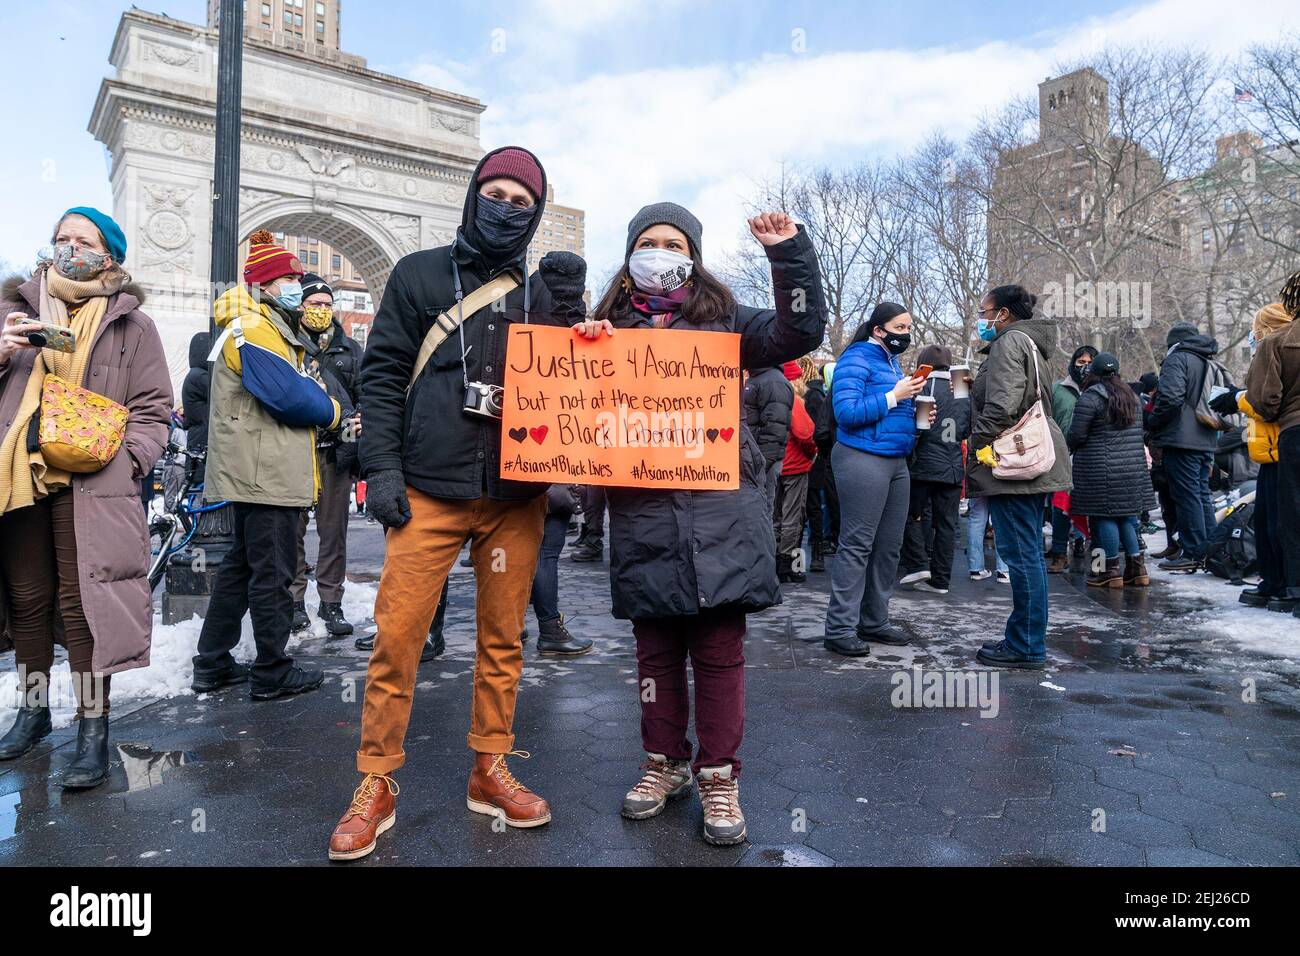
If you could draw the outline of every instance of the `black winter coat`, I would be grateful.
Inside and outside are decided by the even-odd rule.
[[[826,401],[826,395],[823,383],[819,380],[815,380],[809,384],[804,397],[805,409],[815,428],[819,422],[822,408]],[[823,454],[819,443],[818,454],[809,473],[809,484],[812,489],[824,488],[825,480],[827,454]],[[814,441],[817,433],[814,432]]]
[[[495,500],[526,500],[546,492],[547,484],[500,479],[501,421],[466,413],[460,336],[454,332],[439,346],[407,395],[409,380],[420,345],[439,313],[454,309],[457,301],[453,270],[456,265],[465,297],[510,266],[487,264],[463,239],[476,207],[477,191],[469,188],[461,228],[453,245],[412,253],[399,260],[389,278],[369,336],[361,370],[360,395],[363,417],[360,451],[362,473],[401,468],[408,484],[431,496],[449,499],[476,499],[485,493]],[[548,325],[569,325],[582,319],[582,300],[558,305],[536,272],[502,299],[469,316],[464,321],[465,364],[470,382],[503,385],[508,326],[525,321],[525,300],[529,305],[527,322]],[[539,202],[528,234],[521,240],[518,257],[507,260],[521,267],[528,238],[541,222],[545,205]]]
[[[1120,429],[1112,425],[1107,414],[1108,397],[1104,385],[1094,384],[1084,391],[1076,404],[1070,430],[1066,436],[1067,444],[1072,453],[1073,477],[1070,506],[1072,514],[1103,517],[1127,517],[1154,508],[1156,504],[1146,457],[1140,413],[1129,427]]]
[[[330,342],[323,349],[318,346],[316,336],[306,329],[300,329],[299,338],[305,350],[306,361],[319,364],[321,375],[330,382],[328,389],[336,398],[341,392],[347,400],[340,399],[341,408],[355,410],[359,405],[360,394],[359,379],[364,352],[360,344],[346,334],[337,319],[333,324]],[[325,453],[325,461],[333,463],[339,473],[355,471],[358,467],[356,443],[343,444],[339,433],[334,433]]]
[[[187,447],[197,451],[206,448],[207,443],[210,375],[210,368],[205,360],[211,348],[211,338],[209,333],[198,333],[191,339],[189,347],[189,368],[182,383],[181,402],[184,413]]]
[[[777,367],[751,370],[743,392],[743,412],[745,420],[754,434],[764,458],[769,465],[784,458],[792,413],[794,393],[782,370]]]
[[[780,603],[771,508],[765,496],[765,464],[755,434],[741,415],[740,488],[734,491],[664,491],[608,487],[612,606],[615,618],[632,620],[683,616],[720,608],[755,611]],[[765,249],[771,264],[776,310],[738,306],[731,316],[706,330],[741,334],[741,367],[767,368],[810,352],[822,343],[826,311],[816,256],[811,241],[801,226],[796,237]],[[620,327],[651,327],[650,317],[634,310],[624,314],[616,323]],[[668,327],[699,329],[674,316]],[[804,309],[792,308],[797,294],[804,299]]]
[[[909,462],[911,480],[934,482],[960,486],[964,477],[962,442],[969,437],[971,425],[971,398],[956,399],[952,395],[949,372],[940,370],[932,373],[922,394],[934,397],[936,401],[936,418],[931,430],[918,430],[918,440]]]
[[[1160,369],[1158,386],[1152,410],[1147,416],[1148,439],[1153,447],[1212,452],[1216,449],[1219,433],[1201,424],[1196,418],[1195,411],[1208,367],[1207,359],[1217,354],[1217,341],[1205,335],[1195,335],[1179,343],[1166,356]]]

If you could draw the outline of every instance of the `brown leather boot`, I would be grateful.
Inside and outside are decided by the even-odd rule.
[[[506,754],[476,753],[475,766],[469,778],[467,804],[471,811],[499,817],[510,827],[527,828],[544,825],[551,820],[549,804],[514,778],[506,764]],[[531,755],[522,751],[512,751],[509,755],[526,759]]]
[[[1086,581],[1087,585],[1091,587],[1122,588],[1124,583],[1124,576],[1120,569],[1120,558],[1106,558],[1104,569],[1096,573],[1089,572]]]
[[[1046,566],[1047,572],[1051,574],[1058,574],[1063,573],[1068,570],[1069,558],[1068,553],[1064,554],[1052,555]]]
[[[351,805],[331,834],[328,857],[332,860],[353,860],[369,855],[375,848],[378,836],[392,827],[395,822],[395,797],[399,791],[396,781],[385,775],[370,772],[355,791]]]
[[[1123,584],[1127,587],[1144,587],[1149,586],[1150,582],[1149,576],[1146,568],[1143,553],[1136,556],[1125,556],[1125,569],[1123,577]]]

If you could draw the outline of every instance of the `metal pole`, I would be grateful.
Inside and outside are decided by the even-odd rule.
[[[216,107],[210,280],[214,292],[237,281],[238,226],[243,33],[243,3],[239,0],[221,0],[218,18],[219,39]],[[209,315],[210,332],[216,333]]]

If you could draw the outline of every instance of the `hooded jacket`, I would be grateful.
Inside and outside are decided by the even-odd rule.
[[[744,416],[757,441],[764,458],[770,464],[783,460],[790,426],[794,396],[793,391],[781,369],[773,367],[751,371],[744,387],[742,402]]]
[[[350,412],[303,371],[303,347],[285,314],[268,300],[256,301],[246,286],[238,285],[223,293],[214,304],[214,321],[222,333],[220,355],[213,361],[204,499],[304,508],[314,505],[319,488],[316,450],[316,428],[334,428]]]
[[[364,419],[359,450],[363,474],[400,468],[408,485],[432,497],[466,500],[486,495],[497,500],[532,499],[545,492],[548,485],[500,479],[501,422],[464,412],[466,375],[471,382],[503,385],[508,327],[523,322],[563,326],[581,320],[582,302],[557,304],[536,273],[497,302],[465,317],[462,327],[466,349],[463,369],[460,333],[453,333],[438,347],[413,385],[409,382],[418,350],[435,319],[444,311],[456,312],[456,274],[465,297],[507,269],[523,272],[527,246],[544,215],[545,201],[537,202],[529,230],[501,261],[490,262],[478,251],[474,223],[477,207],[477,168],[471,177],[460,228],[452,245],[416,252],[399,259],[390,276],[368,338],[360,375],[360,396]],[[481,166],[499,149],[483,156]]]
[[[206,360],[211,348],[211,335],[205,331],[192,336],[189,346],[189,369],[183,381],[181,395],[184,412],[187,447],[195,451],[203,450],[207,444],[209,407],[210,371]]]
[[[151,589],[148,582],[149,534],[140,500],[140,481],[150,474],[166,443],[173,396],[163,345],[153,322],[141,307],[145,293],[131,283],[110,297],[94,341],[83,381],[79,384],[127,407],[129,411],[122,446],[106,467],[92,473],[73,475],[71,489],[76,543],[77,587],[94,642],[92,669],[107,674],[149,665],[152,627]],[[24,350],[0,368],[0,433],[10,427],[32,368],[35,350]],[[34,318],[40,315],[39,277],[6,281],[0,291],[0,316],[20,310]],[[7,601],[0,579],[0,603]],[[6,539],[0,545],[14,546]]]
[[[936,419],[929,430],[917,430],[918,439],[909,464],[910,477],[914,481],[926,481],[952,485],[961,485],[964,476],[962,442],[969,437],[971,424],[971,401],[969,397],[958,399],[953,396],[951,388],[951,376],[949,370],[936,370],[930,374],[923,394],[932,396],[935,400]]]
[[[1054,419],[1051,392],[1042,376],[1056,351],[1058,327],[1047,318],[1031,318],[1013,322],[1001,330],[987,349],[988,355],[971,390],[973,421],[967,461],[967,497],[1015,494],[1042,494],[1069,490],[1071,486],[1071,464],[1064,436]],[[978,461],[975,453],[1018,422],[1040,396],[1049,419],[1047,424],[1054,440],[1055,463],[1048,472],[1029,480],[1008,480],[995,477],[991,468]]]
[[[1069,512],[1078,515],[1105,517],[1124,517],[1136,515],[1155,507],[1154,493],[1147,465],[1140,408],[1128,428],[1116,428],[1108,417],[1109,396],[1104,386],[1099,383],[1091,386],[1080,396],[1073,414],[1071,427],[1067,435],[1067,443],[1072,453],[1072,488]]]
[[[726,608],[749,613],[780,603],[771,505],[765,495],[765,460],[747,420],[741,416],[740,489],[706,492],[608,487],[611,586],[614,618],[627,619],[675,617]],[[738,305],[732,313],[708,327],[689,325],[676,313],[667,327],[740,334],[741,368],[768,368],[815,350],[823,339],[826,310],[815,250],[802,226],[795,237],[764,249],[771,266],[775,309],[762,309]],[[632,308],[615,322],[621,328],[650,328],[651,317]]]
[[[1152,408],[1146,420],[1149,442],[1154,447],[1213,453],[1217,447],[1219,432],[1200,423],[1195,413],[1208,367],[1208,360],[1218,353],[1217,340],[1202,334],[1194,334],[1172,343],[1160,369],[1159,381]]]

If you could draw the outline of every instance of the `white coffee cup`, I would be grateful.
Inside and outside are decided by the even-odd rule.
[[[950,367],[950,380],[953,397],[959,399],[968,397],[971,379],[969,366],[961,365]]]
[[[927,395],[917,395],[913,400],[915,407],[915,425],[918,430],[930,430],[931,426],[930,419],[931,414],[935,407],[935,398]]]

